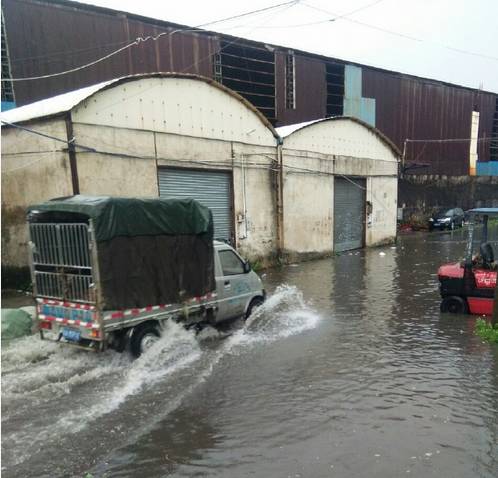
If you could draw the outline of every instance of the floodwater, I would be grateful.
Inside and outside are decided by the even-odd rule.
[[[250,322],[228,335],[206,330],[198,337],[174,324],[169,325],[165,335],[149,352],[136,361],[113,352],[98,356],[39,341],[36,336],[22,339],[2,348],[2,477],[10,477],[310,477],[490,477],[498,477],[498,347],[485,343],[473,335],[475,317],[440,315],[436,273],[438,264],[461,258],[464,248],[462,230],[449,233],[417,234],[401,237],[396,246],[345,253],[332,259],[292,265],[268,272],[264,279],[271,297]]]

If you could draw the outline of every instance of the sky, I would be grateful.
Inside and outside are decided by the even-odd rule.
[[[300,0],[291,5],[286,5],[253,15],[205,27],[206,29],[244,38],[265,42],[364,64],[494,92],[498,92],[498,0]],[[85,3],[111,8],[190,26],[196,26],[227,17],[281,3],[286,0],[253,0],[249,2],[222,0],[161,0],[79,0]]]

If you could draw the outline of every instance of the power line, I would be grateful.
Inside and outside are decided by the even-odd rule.
[[[183,73],[198,65],[207,59],[211,58],[212,54],[209,54],[205,56],[185,67],[180,70],[179,73]],[[239,37],[234,37],[228,42],[218,49],[217,53],[220,53],[232,45],[236,43],[240,40],[245,39],[241,36],[237,36]],[[157,85],[153,85],[146,89],[138,92],[134,95],[128,95],[127,99],[137,96],[157,87]],[[284,8],[280,11],[284,11],[293,7],[298,2],[289,2],[279,5],[280,6],[284,5]],[[101,109],[100,108],[99,112],[111,107],[117,103],[112,103]],[[250,34],[254,30],[253,26],[246,34]],[[279,12],[273,12],[269,18],[271,18],[274,14]]]
[[[405,139],[405,143],[443,143],[460,142],[475,141],[482,142],[493,141],[493,137],[487,137],[485,138],[462,138],[440,139]]]
[[[61,50],[41,55],[27,57],[23,57],[9,60],[11,63],[15,63],[33,61],[45,61],[49,62],[54,61],[60,61],[51,59],[55,57],[67,56],[71,56],[77,54],[103,49],[109,47],[120,46],[131,42],[131,38],[119,42],[115,42],[97,45],[92,47],[70,50]]]
[[[148,41],[155,41],[164,36],[170,36],[175,33],[198,32],[200,28],[217,24],[231,20],[260,13],[287,5],[292,6],[300,2],[302,0],[292,0],[286,2],[231,16],[198,25],[194,27],[185,29],[177,29],[170,32],[163,32],[155,36],[138,37],[132,42],[98,59],[83,65],[61,72],[33,77],[1,79],[2,82],[12,82],[36,80],[50,78],[72,73],[88,68],[108,59],[132,47]]]
[[[351,13],[341,16],[322,8],[311,5],[304,0],[301,4],[311,9],[337,17],[336,19],[344,20],[353,23],[385,33],[421,43],[426,42],[426,40],[398,32],[387,29],[361,21],[349,18],[348,17]],[[498,61],[498,57],[496,57],[453,47],[437,43],[434,44],[443,48],[463,54],[479,57],[496,61]]]
[[[9,122],[1,119],[1,123],[11,127],[13,127],[29,133],[33,134],[53,140],[59,142],[63,143],[70,146],[78,147],[90,152],[94,152],[97,151],[93,148],[81,145],[77,145],[74,137],[70,140],[63,139],[25,127],[18,124]]]
[[[415,41],[422,42],[423,40],[417,38],[412,36],[393,31],[369,24],[356,20],[349,18],[347,14],[343,16],[337,14],[316,6],[308,4],[307,2],[303,1],[301,4],[309,8],[332,16],[336,19],[348,21],[354,23],[386,33],[394,35]]]
[[[332,22],[338,19],[342,19],[343,18],[348,17],[360,11],[362,11],[372,7],[386,0],[377,0],[373,2],[353,10],[341,15],[337,15],[331,18],[324,20],[317,21],[306,23],[290,25],[284,25],[262,26],[258,26],[254,28],[266,28],[270,29],[279,28],[297,28],[306,26],[310,26]]]
[[[70,141],[54,136],[50,135],[13,123],[2,120],[2,123],[12,127],[17,128],[26,132],[48,138],[61,143],[81,149],[78,153],[90,153],[115,157],[151,160],[166,160],[172,162],[187,164],[198,164],[210,166],[227,166],[227,163],[213,161],[191,160],[176,160],[169,158],[139,155],[125,149],[119,152],[111,151],[105,151],[93,148],[76,143],[74,138]],[[343,177],[357,186],[363,189],[363,187],[355,183],[350,179],[341,174],[333,172],[322,171],[314,169],[284,165],[285,170],[311,174],[339,176]],[[253,161],[244,163],[235,161],[229,157],[229,163],[237,166],[248,165],[255,167],[263,167],[270,170],[278,171],[278,168],[274,168],[271,164],[262,163]],[[8,173],[25,168],[44,160],[44,157],[9,170],[4,170],[3,173]],[[264,151],[256,154],[272,161],[276,159]],[[13,156],[15,155],[34,154],[33,150],[28,152],[6,153]],[[53,151],[43,151],[39,153],[64,152],[66,150],[55,150]],[[246,154],[242,153],[242,156],[253,156],[257,153]],[[381,174],[382,178],[390,175]]]

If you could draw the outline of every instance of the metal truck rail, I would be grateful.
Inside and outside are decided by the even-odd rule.
[[[30,223],[29,228],[32,271],[32,278],[35,290],[35,295],[47,298],[88,303],[95,303],[96,298],[91,289],[93,282],[93,269],[91,249],[91,230],[88,224],[82,223]]]

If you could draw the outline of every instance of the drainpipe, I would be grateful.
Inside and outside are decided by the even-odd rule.
[[[403,148],[401,166],[401,175],[404,175],[405,169],[406,156],[407,144],[407,139],[405,139],[403,144]]]
[[[278,138],[277,149],[277,169],[276,192],[276,203],[277,215],[276,219],[277,225],[277,259],[282,259],[284,248],[284,220],[283,213],[284,215],[283,194],[283,155],[282,148],[283,142],[282,138]]]
[[[68,151],[70,167],[72,184],[73,195],[76,195],[80,193],[79,185],[79,181],[77,167],[77,163],[76,152],[74,144],[75,140],[74,136],[72,119],[70,111],[68,112],[65,118],[66,130],[68,145]]]

